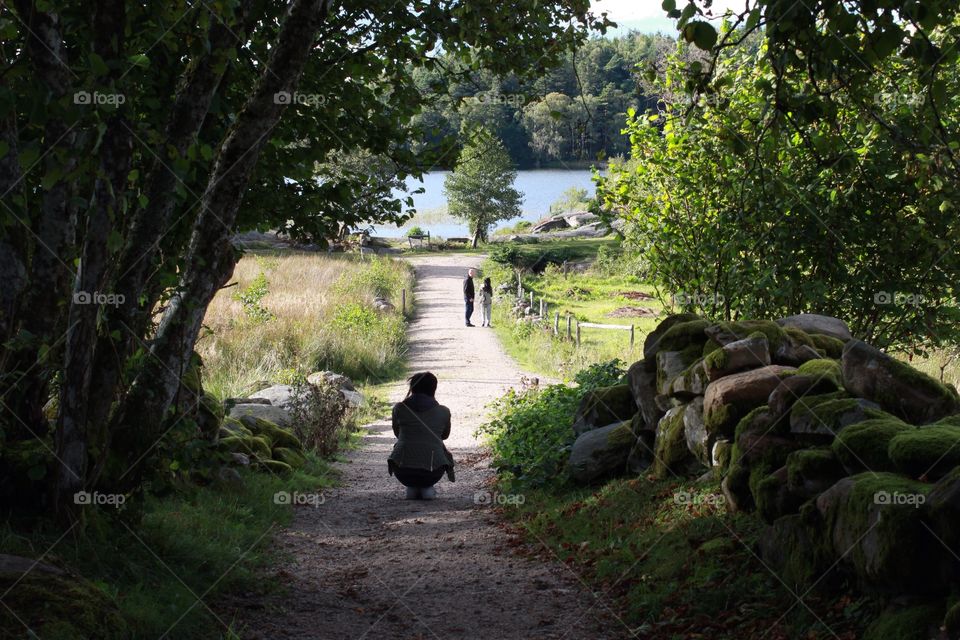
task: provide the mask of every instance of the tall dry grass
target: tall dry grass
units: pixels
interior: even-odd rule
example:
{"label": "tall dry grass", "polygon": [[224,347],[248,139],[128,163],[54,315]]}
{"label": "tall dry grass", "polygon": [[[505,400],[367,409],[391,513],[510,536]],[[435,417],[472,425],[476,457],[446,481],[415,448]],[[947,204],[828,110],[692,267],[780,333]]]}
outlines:
{"label": "tall dry grass", "polygon": [[[237,265],[232,282],[237,284],[219,291],[207,310],[205,328],[197,348],[205,363],[204,388],[222,398],[245,395],[266,384],[291,382],[316,370],[334,370],[361,381],[380,381],[394,377],[402,371],[406,343],[404,337],[405,323],[400,311],[378,312],[373,309],[372,302],[376,293],[384,293],[399,306],[400,289],[406,287],[409,297],[412,290],[412,271],[406,263],[385,258],[361,261],[352,257],[291,253],[274,255],[246,255]],[[266,279],[266,292],[258,304],[265,314],[251,313],[237,295],[247,291],[262,273]]]}

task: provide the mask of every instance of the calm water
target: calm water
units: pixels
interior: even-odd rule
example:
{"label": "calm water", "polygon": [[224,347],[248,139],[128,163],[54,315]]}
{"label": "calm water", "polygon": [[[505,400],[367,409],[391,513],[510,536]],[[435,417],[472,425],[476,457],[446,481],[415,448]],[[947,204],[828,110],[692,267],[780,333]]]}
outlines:
{"label": "calm water", "polygon": [[[500,222],[497,226],[511,226],[521,219],[535,221],[549,214],[550,205],[563,197],[563,192],[572,187],[585,188],[591,197],[595,190],[589,170],[546,169],[518,171],[515,187],[523,195],[522,216],[509,221]],[[444,180],[449,171],[436,171],[424,175],[423,183],[413,180],[407,182],[408,191],[423,187],[424,193],[412,196],[418,215],[402,227],[390,226],[376,226],[376,235],[387,237],[402,237],[409,228],[416,225],[430,232],[432,236],[445,237],[465,237],[469,235],[467,225],[449,217],[446,213],[447,205],[443,192]]]}

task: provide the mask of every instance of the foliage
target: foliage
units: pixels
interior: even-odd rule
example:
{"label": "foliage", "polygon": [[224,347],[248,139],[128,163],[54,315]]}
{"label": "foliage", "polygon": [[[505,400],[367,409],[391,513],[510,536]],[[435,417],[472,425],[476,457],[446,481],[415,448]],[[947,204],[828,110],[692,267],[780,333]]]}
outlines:
{"label": "foliage", "polygon": [[306,449],[311,450],[323,457],[329,457],[337,451],[344,437],[344,429],[347,423],[349,405],[337,388],[321,379],[316,385],[302,382],[294,386],[293,400],[289,409],[296,435]]}
{"label": "foliage", "polygon": [[[783,96],[767,90],[778,78],[804,93],[805,70],[775,67],[765,45],[754,52],[746,48],[725,51],[717,63],[722,80],[692,108],[688,102],[666,104],[660,113],[632,115],[628,125],[633,147],[633,163],[611,167],[609,178],[600,180],[600,199],[627,224],[625,232],[630,245],[642,254],[652,282],[683,307],[712,317],[774,317],[801,312],[824,313],[846,318],[856,335],[883,345],[913,347],[957,337],[956,283],[960,274],[960,255],[945,248],[960,231],[958,218],[950,212],[960,197],[960,182],[946,154],[950,144],[960,148],[960,101],[942,101],[939,105],[945,150],[903,149],[898,131],[920,131],[939,126],[925,109],[914,108],[901,97],[912,91],[923,100],[932,100],[929,90],[911,86],[903,72],[910,62],[896,55],[876,62],[882,72],[835,92],[827,105],[807,90],[809,103],[801,115],[784,110]],[[677,59],[661,81],[665,87],[682,87],[689,80],[690,66]],[[940,70],[939,79],[953,93],[960,79],[955,67]],[[863,119],[862,104],[867,102],[893,129]],[[947,48],[953,35],[936,31],[932,39]]]}
{"label": "foliage", "polygon": [[448,210],[451,216],[467,220],[473,239],[472,247],[476,247],[479,241],[486,241],[490,226],[498,221],[511,219],[521,214],[522,195],[513,187],[517,175],[501,142],[485,129],[480,128],[472,132],[460,155],[455,170],[445,178],[444,193],[448,200]]}
{"label": "foliage", "polygon": [[424,229],[419,226],[414,226],[409,228],[405,235],[409,237],[416,236],[421,236],[425,235]]}
{"label": "foliage", "polygon": [[236,293],[236,298],[243,306],[244,314],[254,322],[264,322],[273,318],[273,314],[262,305],[262,300],[268,294],[269,284],[265,274],[262,270],[247,287],[241,290]]}
{"label": "foliage", "polygon": [[564,481],[565,475],[562,470],[575,436],[571,428],[572,417],[582,397],[592,389],[616,384],[624,375],[623,363],[619,359],[591,366],[577,373],[574,378],[576,385],[552,384],[542,389],[534,388],[519,391],[512,389],[493,404],[493,419],[481,427],[477,432],[486,436],[494,456],[493,464],[499,469],[501,482],[515,482],[518,486],[556,486]]}
{"label": "foliage", "polygon": [[555,214],[582,211],[587,209],[591,202],[591,200],[586,189],[573,186],[565,190],[560,198],[550,205],[550,213]]}

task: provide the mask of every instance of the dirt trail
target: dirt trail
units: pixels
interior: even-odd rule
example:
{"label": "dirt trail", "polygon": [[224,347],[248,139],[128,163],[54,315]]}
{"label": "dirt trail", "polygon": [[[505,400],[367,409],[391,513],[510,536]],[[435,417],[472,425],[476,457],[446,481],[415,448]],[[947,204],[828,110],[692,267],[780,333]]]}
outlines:
{"label": "dirt trail", "polygon": [[[417,271],[417,315],[410,328],[410,370],[431,370],[439,377],[438,399],[452,410],[453,432],[447,444],[457,462],[457,483],[440,482],[437,501],[402,501],[402,486],[386,474],[386,459],[394,440],[389,421],[373,424],[362,448],[349,454],[347,463],[341,464],[342,486],[326,493],[321,506],[297,508],[293,525],[278,535],[278,544],[290,560],[276,570],[289,589],[284,594],[259,602],[236,602],[238,620],[247,638],[398,639],[434,638],[537,639],[619,638],[630,635],[622,625],[610,621],[610,614],[601,594],[591,594],[568,568],[558,563],[537,562],[512,553],[509,534],[500,527],[491,508],[477,503],[477,495],[485,496],[492,473],[473,433],[485,416],[485,405],[519,382],[523,374],[503,351],[491,329],[464,327],[461,281],[466,269],[480,262],[476,256],[433,256],[411,260]],[[400,400],[405,389],[397,385],[391,399]]]}

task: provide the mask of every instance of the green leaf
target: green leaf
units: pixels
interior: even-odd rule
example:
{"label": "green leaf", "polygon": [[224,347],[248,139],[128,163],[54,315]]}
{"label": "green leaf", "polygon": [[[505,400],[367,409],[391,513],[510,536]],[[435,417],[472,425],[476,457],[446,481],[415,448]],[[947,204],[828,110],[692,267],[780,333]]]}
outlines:
{"label": "green leaf", "polygon": [[128,62],[135,67],[139,68],[144,69],[148,68],[150,64],[150,58],[145,54],[142,53],[133,55],[128,58]]}
{"label": "green leaf", "polygon": [[88,57],[93,74],[98,77],[106,75],[109,73],[109,68],[101,56],[91,51],[88,56]]}

